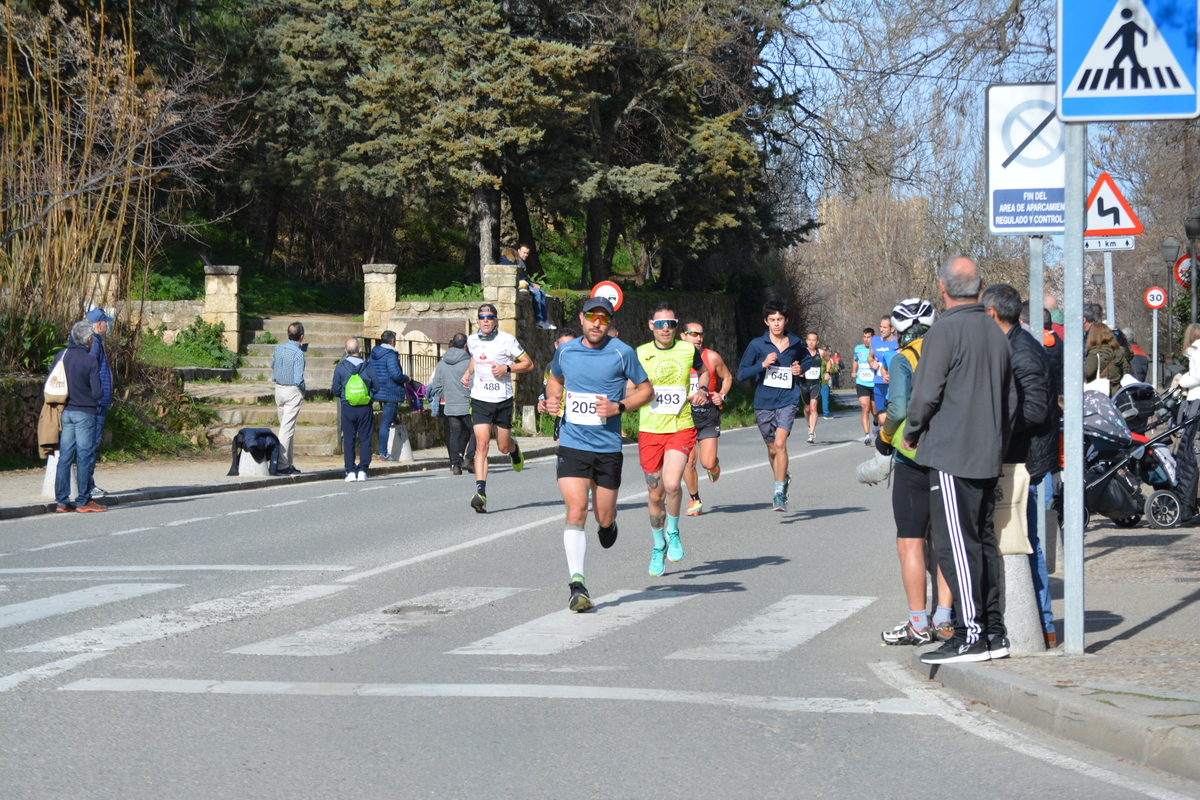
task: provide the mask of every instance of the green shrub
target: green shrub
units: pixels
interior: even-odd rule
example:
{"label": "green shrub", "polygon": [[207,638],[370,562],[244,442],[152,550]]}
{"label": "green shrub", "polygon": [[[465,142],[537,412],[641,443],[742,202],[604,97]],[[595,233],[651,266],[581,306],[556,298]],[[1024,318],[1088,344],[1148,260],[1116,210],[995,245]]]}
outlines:
{"label": "green shrub", "polygon": [[25,372],[41,372],[49,369],[57,352],[65,346],[65,339],[60,333],[60,327],[55,323],[45,320],[30,319],[14,315],[0,315],[0,335],[3,339],[6,355],[14,361],[14,366]]}
{"label": "green shrub", "polygon": [[239,365],[240,357],[223,345],[224,323],[207,323],[198,316],[188,328],[180,332],[174,344],[168,346],[162,338],[164,327],[142,334],[139,344],[138,359],[149,366],[170,367],[192,366],[210,368],[235,369]]}
{"label": "green shrub", "polygon": [[269,331],[261,331],[253,341],[254,344],[278,344],[279,340]]}
{"label": "green shrub", "polygon": [[454,281],[444,288],[431,290],[423,293],[412,295],[405,295],[404,299],[408,301],[418,300],[432,302],[447,302],[482,301],[483,297],[481,284],[465,285],[458,281]]}

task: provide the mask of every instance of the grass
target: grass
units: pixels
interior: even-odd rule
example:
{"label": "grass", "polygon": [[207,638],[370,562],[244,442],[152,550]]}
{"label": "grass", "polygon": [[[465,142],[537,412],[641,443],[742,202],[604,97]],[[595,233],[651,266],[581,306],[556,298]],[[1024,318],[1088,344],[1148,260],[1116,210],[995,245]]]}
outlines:
{"label": "grass", "polygon": [[229,369],[234,369],[241,363],[238,355],[225,347],[223,338],[224,324],[210,324],[197,317],[189,327],[181,331],[173,344],[167,345],[161,334],[166,329],[160,325],[159,330],[145,333],[139,339],[138,359],[149,366],[168,367],[182,367],[186,366]]}
{"label": "grass", "polygon": [[45,459],[29,458],[17,453],[5,452],[0,454],[0,471],[15,470],[20,470],[45,466]]}

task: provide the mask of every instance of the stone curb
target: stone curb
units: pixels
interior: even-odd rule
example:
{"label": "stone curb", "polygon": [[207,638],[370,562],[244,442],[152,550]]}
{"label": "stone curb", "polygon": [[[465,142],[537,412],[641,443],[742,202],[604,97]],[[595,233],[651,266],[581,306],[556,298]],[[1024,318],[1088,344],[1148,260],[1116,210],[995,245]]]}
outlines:
{"label": "stone curb", "polygon": [[918,652],[912,655],[912,668],[923,676],[985,703],[990,707],[1059,737],[1066,738],[1138,763],[1193,780],[1200,780],[1200,731],[1167,723],[990,668],[984,664],[963,664],[927,665],[920,662]]}
{"label": "stone curb", "polygon": [[[261,478],[237,483],[202,485],[145,490],[111,494],[103,498],[102,504],[108,507],[158,500],[198,496],[331,480],[344,480],[345,469],[334,469],[288,476]],[[392,464],[371,468],[372,476],[384,476],[436,470],[449,468],[449,459],[433,459],[405,464]],[[56,502],[48,502],[28,505],[0,508],[0,521],[40,515],[55,512]],[[557,446],[545,446],[522,451],[527,459],[552,455],[557,452]],[[489,464],[508,464],[508,457],[503,455],[489,456]]]}

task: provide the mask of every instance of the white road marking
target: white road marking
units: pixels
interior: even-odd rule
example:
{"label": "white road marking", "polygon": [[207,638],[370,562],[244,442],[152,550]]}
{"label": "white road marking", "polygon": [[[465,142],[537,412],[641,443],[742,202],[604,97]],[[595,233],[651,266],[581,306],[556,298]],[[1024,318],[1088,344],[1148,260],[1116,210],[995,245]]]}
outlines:
{"label": "white road marking", "polygon": [[0,677],[0,692],[6,692],[27,681],[52,677],[82,664],[107,656],[109,652],[86,652],[6,676]]}
{"label": "white road marking", "polygon": [[152,565],[96,566],[41,567],[0,569],[0,574],[83,573],[114,572],[164,572],[187,571],[233,571],[237,572],[252,571],[349,571],[352,567],[341,565],[249,565],[227,564],[225,565]]}
{"label": "white road marking", "polygon": [[6,606],[0,607],[0,628],[8,627],[104,604],[145,595],[168,589],[179,588],[181,584],[112,584],[98,586]]}
{"label": "white road marking", "polygon": [[36,552],[74,544],[79,543],[83,543],[92,540],[68,540],[49,544],[24,550],[23,552]]}
{"label": "white road marking", "polygon": [[358,491],[362,492],[380,490],[384,489],[393,488],[394,484],[386,484],[382,485],[378,485],[370,487],[359,488]]}
{"label": "white road marking", "polygon": [[108,535],[116,536],[152,530],[158,529],[158,526],[152,526],[150,527],[142,527],[120,531],[114,532]]}
{"label": "white road marking", "polygon": [[581,614],[564,609],[531,621],[457,649],[451,650],[448,654],[491,655],[550,655],[568,650],[623,627],[636,623],[654,613],[678,604],[697,595],[691,593],[664,591],[618,590],[593,600],[596,606],[593,612]]}
{"label": "white road marking", "polygon": [[61,687],[65,691],[148,692],[202,694],[444,698],[521,698],[559,700],[607,700],[698,704],[712,706],[819,713],[883,713],[903,715],[925,715],[930,713],[912,700],[897,698],[876,701],[835,698],[778,697],[706,692],[615,687],[523,684],[387,684],[156,679],[83,679]]}
{"label": "white road marking", "polygon": [[213,519],[213,517],[200,517],[196,518],[192,518],[168,522],[163,524],[166,527],[179,526],[201,521],[205,521]]}
{"label": "white road marking", "polygon": [[629,667],[621,666],[553,666],[546,664],[525,663],[519,664],[492,666],[480,666],[479,669],[487,671],[518,672],[567,673],[588,673],[618,671],[625,671]]}
{"label": "white road marking", "polygon": [[399,602],[375,611],[344,618],[325,625],[226,651],[235,654],[303,656],[329,656],[347,653],[466,610],[489,604],[526,590],[518,588],[480,587],[460,587],[445,589]]}
{"label": "white road marking", "polygon": [[251,509],[247,509],[236,511],[226,512],[223,516],[231,516],[248,514],[261,512],[264,509],[256,508]]}
{"label": "white road marking", "polygon": [[152,641],[214,625],[225,623],[331,595],[348,587],[321,585],[311,585],[300,587],[272,586],[246,592],[231,598],[223,598],[198,603],[178,611],[174,610],[77,633],[16,649],[9,652],[57,652],[108,651]]}
{"label": "white road marking", "polygon": [[969,733],[1019,753],[1074,773],[1082,774],[1100,781],[1159,800],[1189,800],[1186,796],[1167,790],[1149,786],[1105,769],[1056,752],[993,724],[966,709],[954,695],[935,683],[922,680],[901,664],[894,662],[877,662],[867,664],[883,682],[900,691],[931,713]]}
{"label": "white road marking", "polygon": [[873,597],[791,595],[765,609],[760,613],[716,634],[706,645],[673,653],[665,658],[710,661],[770,661],[799,646],[875,601]]}
{"label": "white road marking", "polygon": [[332,493],[321,495],[315,497],[312,499],[322,499],[332,497],[348,495],[350,492],[336,492]]}
{"label": "white road marking", "polygon": [[290,501],[267,505],[263,508],[274,508],[294,505],[308,502],[307,498],[303,499]]}

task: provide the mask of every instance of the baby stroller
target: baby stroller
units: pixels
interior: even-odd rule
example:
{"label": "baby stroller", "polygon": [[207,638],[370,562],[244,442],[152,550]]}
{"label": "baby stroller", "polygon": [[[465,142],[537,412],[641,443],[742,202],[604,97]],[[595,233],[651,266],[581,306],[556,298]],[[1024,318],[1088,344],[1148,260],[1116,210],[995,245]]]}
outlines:
{"label": "baby stroller", "polygon": [[[1151,437],[1145,435],[1169,419],[1176,404],[1171,393],[1159,395],[1147,384],[1134,384],[1122,388],[1112,400],[1098,392],[1084,392],[1085,493],[1085,527],[1093,513],[1111,518],[1118,527],[1134,528],[1144,515],[1154,528],[1171,528],[1181,522],[1184,504],[1174,490],[1176,483],[1176,461],[1167,444],[1169,438],[1193,422],[1194,418],[1184,420]],[[1054,504],[1062,523],[1062,487],[1056,491]],[[1143,482],[1155,490],[1146,498],[1142,491]]]}

